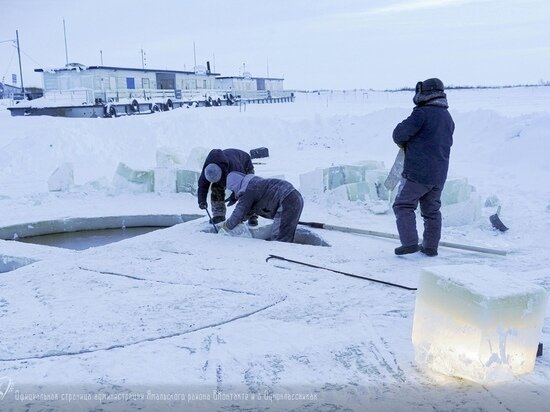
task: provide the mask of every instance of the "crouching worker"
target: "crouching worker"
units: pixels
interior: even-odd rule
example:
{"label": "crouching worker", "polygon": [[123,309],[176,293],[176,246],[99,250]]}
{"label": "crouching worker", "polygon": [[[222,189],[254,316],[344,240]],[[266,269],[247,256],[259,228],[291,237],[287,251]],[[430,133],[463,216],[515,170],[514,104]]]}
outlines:
{"label": "crouching worker", "polygon": [[[198,203],[200,209],[207,209],[208,205],[206,200],[209,189],[211,190],[212,223],[216,224],[224,221],[226,217],[225,192],[227,175],[234,170],[246,174],[254,174],[254,169],[250,155],[242,150],[236,149],[212,149],[208,155],[204,163],[203,168],[198,180]],[[257,225],[257,216],[251,216],[248,223],[252,226]],[[228,199],[230,207],[234,203],[234,199]]]}
{"label": "crouching worker", "polygon": [[231,230],[249,217],[256,214],[274,221],[272,227],[271,240],[286,242],[293,242],[298,223],[303,207],[303,200],[301,194],[288,182],[280,179],[270,178],[266,179],[252,175],[248,175],[238,172],[230,172],[227,178],[227,186],[233,193],[237,200],[237,204],[232,214],[223,225],[224,229]]}

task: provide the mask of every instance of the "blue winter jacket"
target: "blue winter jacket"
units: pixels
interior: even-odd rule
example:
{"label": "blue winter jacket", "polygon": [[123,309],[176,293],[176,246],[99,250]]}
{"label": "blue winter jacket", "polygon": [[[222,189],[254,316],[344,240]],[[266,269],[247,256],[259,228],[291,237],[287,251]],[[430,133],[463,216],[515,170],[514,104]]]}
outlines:
{"label": "blue winter jacket", "polygon": [[206,201],[209,188],[211,183],[206,179],[204,170],[208,164],[213,163],[217,164],[222,169],[222,176],[219,182],[211,184],[225,189],[226,185],[226,179],[228,174],[233,171],[237,171],[246,174],[254,173],[254,169],[250,155],[242,150],[236,149],[227,149],[223,150],[219,149],[212,149],[208,155],[204,163],[203,168],[198,180],[198,191],[197,195],[199,204]]}
{"label": "blue winter jacket", "polygon": [[414,108],[412,114],[406,119],[397,125],[393,133],[394,142],[405,149],[405,161],[402,176],[411,181],[423,184],[443,185],[447,177],[449,163],[450,149],[453,143],[453,134],[455,126],[452,118],[446,107],[438,105],[432,105],[428,104]]}
{"label": "blue winter jacket", "polygon": [[283,201],[289,194],[295,190],[292,184],[284,180],[273,178],[263,178],[256,176],[245,176],[241,174],[232,173],[228,180],[228,188],[234,192],[238,200],[236,207],[232,214],[225,223],[228,229],[232,229],[240,223],[253,215],[258,215],[273,220],[277,212]]}

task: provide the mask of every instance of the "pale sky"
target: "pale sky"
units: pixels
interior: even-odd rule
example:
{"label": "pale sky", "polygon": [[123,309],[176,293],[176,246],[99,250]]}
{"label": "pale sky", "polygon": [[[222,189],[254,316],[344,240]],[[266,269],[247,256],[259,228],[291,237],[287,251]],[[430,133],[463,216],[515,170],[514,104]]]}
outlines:
{"label": "pale sky", "polygon": [[35,68],[60,67],[66,63],[63,28],[65,18],[69,61],[99,66],[101,49],[105,66],[142,67],[141,48],[146,53],[146,68],[157,69],[192,70],[194,64],[193,41],[195,45],[197,64],[205,65],[208,59],[215,71],[225,76],[241,74],[245,70],[256,76],[284,77],[286,89],[333,89],[414,87],[416,81],[438,76],[448,85],[492,85],[533,84],[550,80],[550,0],[234,0],[191,1],[187,0],[0,0],[0,78],[10,85],[12,72],[19,76],[16,48],[8,40],[15,39],[15,30],[19,32],[25,86],[41,86],[41,75],[33,72]]}

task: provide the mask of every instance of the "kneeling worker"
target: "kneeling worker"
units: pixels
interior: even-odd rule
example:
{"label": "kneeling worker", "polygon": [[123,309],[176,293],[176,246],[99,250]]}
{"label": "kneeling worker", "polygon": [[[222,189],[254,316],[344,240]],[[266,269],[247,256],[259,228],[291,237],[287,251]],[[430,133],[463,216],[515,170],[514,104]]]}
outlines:
{"label": "kneeling worker", "polygon": [[230,230],[251,216],[257,215],[274,220],[270,239],[285,242],[293,242],[297,225],[303,209],[303,200],[301,194],[294,188],[292,184],[284,180],[272,178],[265,179],[251,174],[246,175],[239,172],[230,172],[227,178],[227,188],[232,191],[237,200],[237,204],[231,216],[225,222],[222,228]]}

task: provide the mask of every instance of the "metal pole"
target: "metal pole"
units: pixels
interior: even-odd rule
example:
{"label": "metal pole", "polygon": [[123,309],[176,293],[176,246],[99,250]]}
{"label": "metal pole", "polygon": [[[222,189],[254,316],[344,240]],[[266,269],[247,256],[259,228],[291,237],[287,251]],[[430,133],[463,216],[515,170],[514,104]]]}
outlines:
{"label": "metal pole", "polygon": [[19,65],[21,84],[21,91],[23,94],[23,99],[24,97],[24,86],[21,61],[20,49],[18,33],[18,30],[16,30],[16,36],[18,55]]}
{"label": "metal pole", "polygon": [[144,56],[143,49],[141,49],[141,55],[142,65],[142,69],[144,69],[145,68],[144,63]]}
{"label": "metal pole", "polygon": [[195,41],[193,41],[193,45],[194,59],[194,71],[196,71],[197,62],[196,61],[196,50]]}
{"label": "metal pole", "polygon": [[212,225],[214,229],[215,233],[218,233],[219,232],[218,229],[213,221],[212,216],[211,217],[209,210],[208,212],[208,208],[205,209],[209,218],[210,222]]}
{"label": "metal pole", "polygon": [[102,50],[100,50],[100,58],[101,64],[103,67],[103,59]]}
{"label": "metal pole", "polygon": [[65,49],[66,59],[66,63],[68,66],[68,52],[67,45],[66,28],[65,21],[63,18],[64,35]]}
{"label": "metal pole", "polygon": [[[337,226],[315,222],[304,222],[300,221],[299,224],[315,228],[351,233],[399,240],[399,236],[395,234],[380,232],[369,230]],[[504,256],[507,255],[507,251],[503,250],[494,249],[460,244],[442,241],[438,242],[440,246],[458,249],[466,250],[483,253],[500,255]]]}

